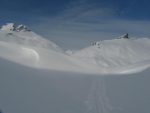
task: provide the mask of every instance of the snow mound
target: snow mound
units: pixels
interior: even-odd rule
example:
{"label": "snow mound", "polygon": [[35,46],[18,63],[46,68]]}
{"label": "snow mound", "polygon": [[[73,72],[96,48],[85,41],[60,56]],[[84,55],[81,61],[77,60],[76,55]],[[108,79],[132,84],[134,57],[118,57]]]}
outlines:
{"label": "snow mound", "polygon": [[39,54],[33,49],[21,46],[14,44],[12,44],[0,41],[0,49],[1,47],[0,52],[0,57],[5,59],[11,61],[24,65],[29,66],[31,66],[31,63],[34,67],[36,65],[36,61],[37,63],[39,59]]}

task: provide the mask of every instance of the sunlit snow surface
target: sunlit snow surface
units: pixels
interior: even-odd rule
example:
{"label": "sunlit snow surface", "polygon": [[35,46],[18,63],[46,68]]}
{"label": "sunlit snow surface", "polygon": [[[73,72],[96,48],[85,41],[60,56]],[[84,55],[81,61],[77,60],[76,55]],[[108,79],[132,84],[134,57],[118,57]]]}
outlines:
{"label": "sunlit snow surface", "polygon": [[123,74],[134,73],[142,71],[150,67],[150,39],[146,38],[134,39],[126,39],[122,38],[120,39],[106,40],[98,42],[95,42],[98,44],[90,46],[80,50],[75,50],[65,51],[58,46],[54,43],[50,41],[43,38],[35,33],[31,31],[29,32],[25,32],[23,31],[19,32],[7,30],[1,30],[0,33],[0,57],[8,60],[14,62],[27,66],[34,68],[38,68],[42,69],[51,70],[65,71],[82,73],[105,74]]}
{"label": "sunlit snow surface", "polygon": [[[10,28],[13,29],[13,25],[11,23],[10,26],[5,26],[0,32],[0,70],[1,74],[0,79],[0,109],[4,113],[143,113],[148,113],[150,104],[149,97],[150,93],[149,88],[149,70],[145,70],[150,67],[150,39],[146,38],[134,39],[123,39],[125,38],[108,40],[97,42],[95,44],[80,50],[71,50],[65,51],[51,41],[45,39],[31,31],[11,31]],[[92,75],[111,75],[110,74],[115,76],[94,76]],[[125,74],[128,76],[116,76],[117,75],[123,75]],[[135,75],[132,73],[139,73]]]}

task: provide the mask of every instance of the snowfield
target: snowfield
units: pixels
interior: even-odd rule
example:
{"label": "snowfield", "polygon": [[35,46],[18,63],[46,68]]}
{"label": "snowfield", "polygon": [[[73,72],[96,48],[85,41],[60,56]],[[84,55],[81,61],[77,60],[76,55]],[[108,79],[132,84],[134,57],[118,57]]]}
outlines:
{"label": "snowfield", "polygon": [[14,62],[27,66],[34,68],[37,68],[51,70],[65,71],[81,73],[105,74],[118,74],[123,73],[121,74],[135,73],[143,70],[149,68],[150,53],[149,48],[150,50],[150,39],[146,38],[141,38],[137,39],[131,38],[132,39],[122,38],[122,37],[118,39],[99,41],[90,46],[80,50],[75,50],[65,51],[53,42],[46,39],[30,30],[28,30],[26,26],[20,25],[17,28],[13,23],[2,26],[0,33],[0,57],[8,60]]}
{"label": "snowfield", "polygon": [[[149,100],[150,90],[149,91],[150,81],[150,75],[149,77],[150,69],[150,38],[127,38],[121,37],[116,39],[100,41],[92,43],[91,45],[80,50],[64,50],[52,41],[45,39],[41,36],[35,33],[23,25],[16,26],[15,24],[9,22],[9,24],[2,26],[0,30],[0,112],[5,113],[149,113],[150,98]],[[120,76],[125,75],[127,76]]]}

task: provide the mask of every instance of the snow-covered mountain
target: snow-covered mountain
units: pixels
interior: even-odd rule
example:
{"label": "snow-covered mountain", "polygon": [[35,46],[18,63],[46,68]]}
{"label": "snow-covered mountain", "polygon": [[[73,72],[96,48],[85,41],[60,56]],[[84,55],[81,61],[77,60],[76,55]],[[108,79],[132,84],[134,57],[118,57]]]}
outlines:
{"label": "snow-covered mountain", "polygon": [[24,65],[35,68],[47,69],[54,70],[71,71],[87,73],[101,73],[105,74],[122,73],[132,73],[136,72],[141,71],[150,67],[150,38],[138,38],[140,39],[129,38],[127,34],[116,39],[110,40],[106,40],[92,43],[92,45],[83,49],[74,51],[73,50],[65,51],[53,42],[44,38],[41,36],[35,33],[23,25],[16,25],[12,23],[7,24],[2,26],[0,30],[0,57],[4,59]]}
{"label": "snow-covered mountain", "polygon": [[[150,92],[149,88],[150,82],[150,75],[149,77],[150,70],[144,70],[150,67],[150,38],[131,38],[126,34],[114,39],[95,42],[88,46],[80,50],[70,50],[66,51],[53,42],[44,38],[30,30],[30,29],[23,25],[17,25],[10,23],[1,27],[0,32],[0,112],[5,113],[148,113],[150,102],[149,98]],[[113,74],[113,76],[102,76],[107,74]],[[127,76],[117,76],[120,75],[124,75],[121,73],[127,74]],[[102,75],[100,76],[92,76],[94,75]]]}
{"label": "snow-covered mountain", "polygon": [[19,25],[17,26],[13,23],[7,23],[7,24],[2,26],[0,30],[0,41],[3,41],[7,43],[11,43],[25,46],[38,47],[45,48],[49,48],[57,51],[61,51],[61,49],[54,43],[50,41],[45,39],[39,35],[35,33],[29,29],[25,26],[23,25]]}
{"label": "snow-covered mountain", "polygon": [[146,38],[132,39],[122,38],[118,38],[120,39],[106,40],[92,43],[92,45],[81,50],[71,52],[71,55],[85,62],[89,65],[94,65],[98,67],[105,68],[107,72],[108,71],[116,71],[122,68],[133,66],[134,67],[139,66],[145,62],[144,64],[149,66],[150,60],[150,50],[149,52],[150,46],[150,39]]}

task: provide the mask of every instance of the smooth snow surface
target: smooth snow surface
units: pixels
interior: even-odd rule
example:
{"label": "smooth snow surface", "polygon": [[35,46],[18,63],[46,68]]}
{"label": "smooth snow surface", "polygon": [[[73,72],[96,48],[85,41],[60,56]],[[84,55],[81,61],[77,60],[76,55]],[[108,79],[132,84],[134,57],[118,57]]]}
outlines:
{"label": "smooth snow surface", "polygon": [[14,29],[14,24],[11,23],[1,27],[0,34],[0,57],[7,60],[21,64],[27,66],[34,68],[38,68],[43,69],[52,70],[67,71],[83,73],[104,74],[123,74],[134,73],[142,71],[150,67],[150,39],[146,38],[134,39],[128,39],[124,38],[109,40],[102,41],[93,43],[92,45],[81,50],[71,51],[65,51],[58,46],[54,43],[48,40],[47,40],[33,32],[28,30],[29,31],[23,30],[27,28],[22,25],[19,25],[19,26],[15,28],[20,28],[22,29],[18,31],[12,29]]}

